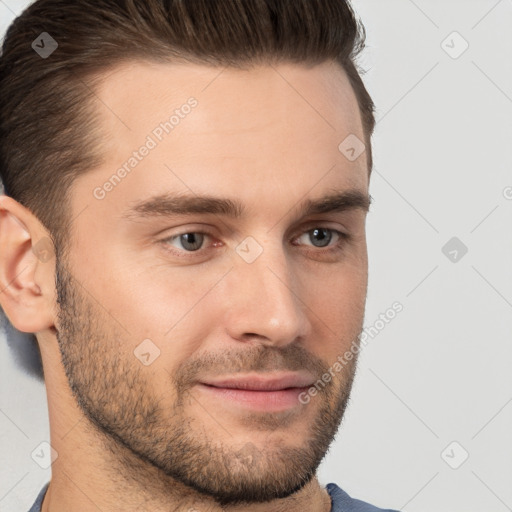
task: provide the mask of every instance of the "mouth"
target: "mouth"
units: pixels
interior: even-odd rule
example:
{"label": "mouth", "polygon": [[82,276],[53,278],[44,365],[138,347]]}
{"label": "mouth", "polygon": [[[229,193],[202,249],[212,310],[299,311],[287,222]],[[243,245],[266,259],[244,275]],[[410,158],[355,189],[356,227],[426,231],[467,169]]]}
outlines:
{"label": "mouth", "polygon": [[211,399],[221,400],[226,405],[230,406],[248,408],[265,412],[273,412],[287,410],[291,408],[304,406],[299,400],[299,395],[313,385],[314,379],[310,374],[290,373],[282,374],[256,374],[241,376],[231,376],[227,378],[219,379],[204,380],[197,385]]}

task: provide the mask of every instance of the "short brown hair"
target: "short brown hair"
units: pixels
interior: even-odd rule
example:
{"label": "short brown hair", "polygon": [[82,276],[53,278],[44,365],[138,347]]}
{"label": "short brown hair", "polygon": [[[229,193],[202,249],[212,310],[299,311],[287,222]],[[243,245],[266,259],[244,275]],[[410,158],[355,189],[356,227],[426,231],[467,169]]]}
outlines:
{"label": "short brown hair", "polygon": [[[101,140],[93,106],[95,77],[101,77],[101,73],[124,61],[137,58],[159,61],[180,61],[217,66],[241,67],[259,63],[290,62],[315,64],[330,60],[338,62],[347,74],[358,101],[367,149],[368,173],[372,170],[371,139],[375,123],[373,102],[363,83],[354,60],[364,46],[365,28],[357,19],[348,0],[36,0],[11,24],[4,39],[0,62],[0,171],[5,193],[31,210],[48,230],[58,251],[66,246],[71,221],[67,193],[75,177],[102,164]],[[44,59],[30,46],[45,31],[58,43],[58,48]]]}

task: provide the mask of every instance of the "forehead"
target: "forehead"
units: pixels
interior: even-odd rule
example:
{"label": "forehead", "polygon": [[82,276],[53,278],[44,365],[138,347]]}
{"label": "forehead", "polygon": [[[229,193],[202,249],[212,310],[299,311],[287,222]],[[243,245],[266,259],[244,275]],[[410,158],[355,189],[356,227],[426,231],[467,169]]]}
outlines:
{"label": "forehead", "polygon": [[[125,123],[125,127],[131,129],[135,121],[141,121],[139,115],[142,110],[149,117],[152,112],[162,114],[161,109],[173,108],[179,99],[193,95],[205,101],[210,116],[222,109],[225,115],[218,115],[223,120],[235,121],[240,118],[233,115],[238,107],[248,107],[240,117],[256,117],[269,105],[283,113],[293,106],[298,107],[298,111],[317,116],[325,124],[335,129],[341,128],[344,121],[356,125],[360,124],[357,100],[344,70],[338,63],[328,61],[315,65],[289,63],[252,65],[246,69],[185,63],[157,62],[138,60],[131,60],[119,64],[102,75],[97,91],[98,98],[104,101],[105,109],[101,109],[105,117]],[[122,120],[116,113],[119,109],[126,115]]]}
{"label": "forehead", "polygon": [[[96,89],[96,106],[104,141],[105,161],[103,166],[76,179],[75,192],[99,209],[109,206],[122,209],[135,199],[168,191],[210,193],[214,190],[225,196],[232,195],[248,201],[260,201],[263,196],[274,202],[271,191],[289,196],[291,201],[296,201],[315,188],[318,193],[329,188],[367,190],[367,164],[364,152],[356,161],[349,161],[337,148],[347,137],[354,136],[363,141],[364,137],[357,101],[344,70],[337,64],[328,62],[313,66],[293,64],[262,65],[245,70],[189,64],[131,61],[118,66],[105,74]],[[111,180],[113,184],[101,205],[92,197],[93,190]],[[122,174],[121,179],[109,180],[116,174]]]}

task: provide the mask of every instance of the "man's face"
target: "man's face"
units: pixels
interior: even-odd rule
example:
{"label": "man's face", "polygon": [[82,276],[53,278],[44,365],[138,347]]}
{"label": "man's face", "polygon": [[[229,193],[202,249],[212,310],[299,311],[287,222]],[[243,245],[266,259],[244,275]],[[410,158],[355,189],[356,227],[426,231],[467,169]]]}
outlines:
{"label": "man's face", "polygon": [[[225,504],[241,501],[265,501],[289,495],[311,480],[339,426],[349,395],[356,366],[356,357],[332,371],[336,362],[356,341],[362,329],[367,280],[365,208],[350,207],[306,215],[303,203],[346,192],[368,195],[366,154],[351,162],[337,147],[350,133],[364,140],[356,99],[341,68],[327,63],[310,68],[294,65],[264,66],[247,71],[184,65],[130,63],[112,71],[99,89],[97,106],[105,136],[106,162],[74,181],[71,197],[73,217],[70,257],[57,260],[59,311],[57,335],[69,384],[84,414],[114,445],[123,446],[154,469]],[[237,217],[210,205],[195,213],[171,212],[171,201],[135,208],[136,204],[165,193],[172,199],[187,194],[196,199],[205,195],[241,203]],[[330,369],[332,377],[308,401],[299,398]],[[140,154],[125,167],[129,172],[117,172],[136,152]],[[172,126],[161,127],[173,115]]]}

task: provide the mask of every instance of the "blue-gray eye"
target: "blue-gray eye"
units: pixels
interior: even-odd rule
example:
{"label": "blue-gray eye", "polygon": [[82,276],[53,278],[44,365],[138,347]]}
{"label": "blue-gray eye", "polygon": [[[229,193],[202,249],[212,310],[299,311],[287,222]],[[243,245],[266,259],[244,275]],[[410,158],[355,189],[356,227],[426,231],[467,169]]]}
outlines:
{"label": "blue-gray eye", "polygon": [[170,240],[174,240],[178,239],[184,249],[191,252],[199,250],[202,246],[204,241],[204,234],[193,232],[185,233],[171,238]]}
{"label": "blue-gray eye", "polygon": [[328,245],[332,239],[332,230],[325,228],[316,228],[308,232],[310,241],[314,242],[313,240],[315,236],[319,240],[320,244],[314,246],[320,247],[324,247]]}

